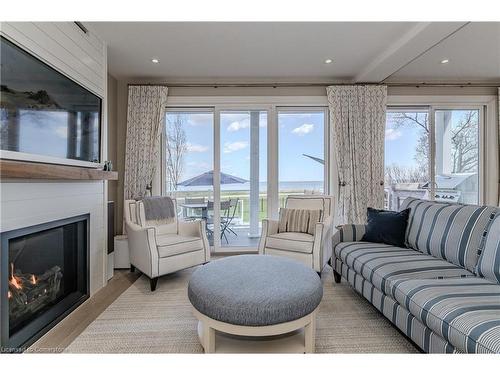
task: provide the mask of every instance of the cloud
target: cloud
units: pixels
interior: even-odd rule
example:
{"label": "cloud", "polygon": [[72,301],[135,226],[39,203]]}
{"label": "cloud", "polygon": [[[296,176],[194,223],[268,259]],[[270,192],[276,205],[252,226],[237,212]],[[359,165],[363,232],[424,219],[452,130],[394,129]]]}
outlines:
{"label": "cloud", "polygon": [[187,144],[186,142],[186,147],[188,152],[198,153],[205,152],[209,150],[209,147],[207,146],[197,144],[193,144],[188,142]]}
{"label": "cloud", "polygon": [[226,142],[224,145],[223,152],[226,153],[230,153],[244,149],[248,146],[248,142],[244,141],[238,141],[234,142]]}
{"label": "cloud", "polygon": [[242,121],[244,122],[237,121],[233,121],[227,128],[227,130],[230,132],[235,132],[239,130],[248,128],[250,124],[249,123],[248,121]]}
{"label": "cloud", "polygon": [[293,128],[292,133],[300,136],[303,136],[313,131],[314,127],[314,124],[304,124],[294,129]]}
{"label": "cloud", "polygon": [[190,113],[184,116],[188,117],[187,118],[187,124],[191,126],[212,126],[213,122],[213,114],[211,113]]}
{"label": "cloud", "polygon": [[385,136],[385,140],[391,141],[396,140],[402,136],[402,132],[398,130],[391,128],[387,129],[386,128]]}

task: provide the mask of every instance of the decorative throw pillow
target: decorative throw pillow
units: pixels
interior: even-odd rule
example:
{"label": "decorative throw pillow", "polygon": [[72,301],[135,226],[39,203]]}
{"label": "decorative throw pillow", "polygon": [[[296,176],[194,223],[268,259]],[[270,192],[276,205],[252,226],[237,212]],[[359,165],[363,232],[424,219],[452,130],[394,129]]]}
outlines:
{"label": "decorative throw pillow", "polygon": [[316,223],[320,222],[322,210],[294,209],[282,208],[280,209],[278,233],[287,232],[294,232],[307,233],[313,235],[315,234],[315,229]]}
{"label": "decorative throw pillow", "polygon": [[500,284],[500,211],[496,215],[492,215],[492,220],[487,228],[482,242],[478,252],[480,256],[477,264],[476,273],[478,276],[486,278],[486,279]]}
{"label": "decorative throw pillow", "polygon": [[362,240],[363,241],[379,243],[383,243],[399,247],[405,247],[405,235],[410,209],[406,209],[399,212],[374,209],[369,207],[367,210],[367,222],[365,234],[363,235]]}

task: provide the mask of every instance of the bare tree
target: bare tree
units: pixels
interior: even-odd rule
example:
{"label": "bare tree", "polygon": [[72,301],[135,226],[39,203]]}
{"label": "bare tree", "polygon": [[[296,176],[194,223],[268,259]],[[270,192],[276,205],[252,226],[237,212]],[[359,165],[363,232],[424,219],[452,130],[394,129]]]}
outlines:
{"label": "bare tree", "polygon": [[428,181],[429,177],[427,173],[426,169],[419,167],[411,167],[401,166],[396,164],[392,164],[385,167],[385,181],[386,185],[391,185],[397,183],[418,183],[422,184]]}
{"label": "bare tree", "polygon": [[[419,182],[428,181],[429,152],[430,148],[429,138],[430,130],[427,112],[413,112],[409,113],[401,112],[396,113],[389,113],[388,118],[392,123],[394,129],[417,125],[421,130],[415,151],[415,160],[418,164],[418,168],[405,168],[408,170],[403,171],[404,167],[396,166],[398,165],[386,167],[386,181],[399,182]],[[478,112],[474,110],[464,112],[463,116],[451,130],[452,173],[460,173],[477,171],[478,159]],[[421,181],[413,181],[418,177]]]}
{"label": "bare tree", "polygon": [[429,135],[430,131],[428,117],[428,112],[398,112],[396,113],[391,113],[391,119],[395,129],[408,126],[418,126],[420,130],[420,134],[418,140],[417,139],[416,152],[414,158],[420,169],[426,171],[429,165]]}
{"label": "bare tree", "polygon": [[473,110],[471,111],[467,111],[460,120],[457,126],[452,131],[451,139],[452,145],[452,152],[453,164],[452,173],[458,173],[477,172],[478,162],[478,112]]}
{"label": "bare tree", "polygon": [[170,191],[174,191],[177,190],[177,185],[182,174],[184,165],[184,157],[187,150],[186,136],[184,128],[185,124],[185,117],[180,114],[178,114],[172,118],[167,116],[166,143],[166,164],[168,182]]}

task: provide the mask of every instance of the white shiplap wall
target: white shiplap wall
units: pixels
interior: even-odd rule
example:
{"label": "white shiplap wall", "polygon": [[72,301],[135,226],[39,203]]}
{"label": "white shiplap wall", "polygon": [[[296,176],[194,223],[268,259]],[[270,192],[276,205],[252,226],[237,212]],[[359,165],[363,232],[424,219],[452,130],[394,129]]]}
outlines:
{"label": "white shiplap wall", "polygon": [[[29,180],[1,180],[0,185],[0,232],[87,213],[90,213],[90,290],[92,295],[107,283],[105,271],[107,259],[106,250],[106,219],[107,183],[102,181],[51,181]],[[90,32],[86,34],[73,22],[2,22],[0,26],[0,34],[57,70],[91,91],[102,99],[102,161],[107,159],[107,116],[106,112],[107,70],[106,44]]]}
{"label": "white shiplap wall", "polygon": [[64,182],[60,181],[50,182],[5,182],[1,182],[1,213],[0,217],[1,223],[1,232],[80,215],[90,213],[89,271],[91,295],[105,285],[105,271],[106,252],[104,216],[104,204],[103,183],[99,181],[87,182]]}
{"label": "white shiplap wall", "polygon": [[89,31],[86,35],[74,22],[2,22],[0,26],[1,34],[57,70],[66,75],[102,98],[105,97],[107,75],[106,48],[105,44]]}

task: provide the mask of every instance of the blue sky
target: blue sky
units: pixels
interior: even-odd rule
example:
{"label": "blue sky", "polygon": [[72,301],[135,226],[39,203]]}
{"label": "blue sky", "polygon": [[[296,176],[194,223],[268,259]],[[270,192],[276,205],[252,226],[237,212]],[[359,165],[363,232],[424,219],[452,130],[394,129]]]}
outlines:
{"label": "blue sky", "polygon": [[[323,181],[323,166],[316,162],[302,155],[303,153],[322,158],[324,157],[323,145],[324,133],[324,112],[314,113],[280,113],[279,118],[279,129],[280,181]],[[221,171],[242,178],[249,179],[250,169],[250,117],[249,112],[222,112],[221,117]],[[188,115],[185,127],[188,149],[185,159],[185,167],[181,181],[209,170],[213,169],[213,115],[209,113],[193,113]],[[259,140],[259,173],[261,182],[267,181],[267,112],[261,112],[259,124],[260,129]]]}
{"label": "blue sky", "polygon": [[404,126],[395,129],[393,124],[390,120],[390,116],[388,116],[388,120],[386,128],[385,141],[385,165],[396,164],[408,167],[416,167],[417,165],[415,158],[415,151],[418,140],[422,134],[422,130],[418,125]]}
{"label": "blue sky", "polygon": [[324,173],[324,166],[313,160],[302,155],[305,154],[324,159],[324,112],[298,113],[282,112],[278,114],[279,136],[279,181],[322,181]]}

